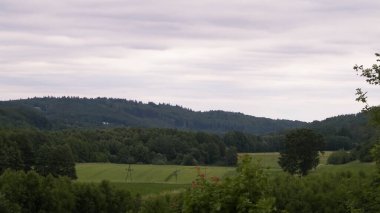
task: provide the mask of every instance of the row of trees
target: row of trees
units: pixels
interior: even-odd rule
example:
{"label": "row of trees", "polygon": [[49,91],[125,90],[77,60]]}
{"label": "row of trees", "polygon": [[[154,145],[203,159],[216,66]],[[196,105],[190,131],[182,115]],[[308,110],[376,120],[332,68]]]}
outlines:
{"label": "row of trees", "polygon": [[54,177],[50,175],[45,177],[40,175],[33,171],[26,172],[22,171],[15,172],[15,171],[6,170],[0,177],[0,211],[4,213],[12,213],[59,212],[63,213],[76,212],[80,213],[85,212],[93,213],[98,212],[124,212],[131,211],[136,212],[140,201],[140,197],[133,197],[129,192],[122,190],[118,190],[111,186],[109,182],[104,181],[99,184],[87,184],[74,182],[67,178],[59,177]]}
{"label": "row of trees", "polygon": [[[0,130],[0,172],[6,168],[21,169],[27,171],[33,168],[42,175],[52,174],[56,176],[65,174],[75,179],[74,162],[101,162],[124,163],[169,164],[198,165],[210,164],[219,165],[235,165],[237,161],[237,152],[283,151],[288,145],[290,135],[298,129],[283,135],[277,135],[257,136],[234,131],[221,135],[199,132],[188,132],[170,129],[117,128],[112,129],[90,130],[73,129],[61,131],[42,131],[27,129],[20,129],[14,130],[6,129]],[[355,151],[353,156],[361,158],[371,158],[369,152]],[[302,132],[318,132],[301,128],[301,136],[305,138],[316,136],[312,135],[302,136]],[[370,151],[371,144],[364,143],[360,146],[367,146]],[[326,145],[320,149],[325,150]]]}
{"label": "row of trees", "polygon": [[75,169],[75,162],[101,162],[124,163],[169,164],[196,165],[212,164],[217,165],[226,165],[231,166],[236,165],[237,159],[237,149],[233,146],[227,146],[224,142],[222,138],[215,134],[186,132],[169,129],[133,129],[121,128],[119,129],[91,130],[72,130],[48,132],[44,132],[33,130],[0,130],[0,173],[9,168],[16,170],[21,170],[28,171],[33,169],[40,174],[45,176],[49,174],[56,176],[66,175],[72,178],[76,178]]}

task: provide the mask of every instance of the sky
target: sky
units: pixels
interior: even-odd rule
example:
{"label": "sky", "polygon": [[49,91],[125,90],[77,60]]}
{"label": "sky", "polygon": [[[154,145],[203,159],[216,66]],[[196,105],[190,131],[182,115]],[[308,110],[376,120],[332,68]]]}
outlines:
{"label": "sky", "polygon": [[364,105],[355,102],[355,89],[359,87],[368,92],[370,104],[380,104],[380,87],[366,85],[364,78],[356,75],[352,68],[356,64],[370,66],[377,61],[373,53],[380,52],[380,1],[368,0],[342,0],[338,1],[316,0],[270,0],[264,1],[252,0],[246,1],[206,0],[60,0],[0,0],[0,100],[47,96],[112,97],[147,102],[166,103],[183,106],[197,111],[220,110],[239,112],[253,116],[307,121],[320,120],[333,116],[359,112]]}

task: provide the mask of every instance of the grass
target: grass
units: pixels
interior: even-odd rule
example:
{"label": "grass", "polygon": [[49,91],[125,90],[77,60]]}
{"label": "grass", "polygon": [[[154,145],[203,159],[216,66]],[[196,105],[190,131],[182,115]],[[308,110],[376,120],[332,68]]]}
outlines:
{"label": "grass", "polygon": [[[165,191],[174,191],[188,187],[197,176],[197,170],[195,166],[165,165],[131,165],[131,172],[128,173],[129,165],[125,164],[97,163],[83,163],[75,165],[78,177],[78,182],[87,182],[98,183],[105,179],[118,188],[127,190],[134,194],[138,193],[142,195],[159,193]],[[234,167],[201,166],[199,169],[202,173],[205,173],[207,177],[217,176],[223,178],[234,173],[235,169]],[[131,177],[127,175],[131,173]]]}
{"label": "grass", "polygon": [[[99,182],[103,180],[108,180],[112,182],[127,183],[150,183],[173,184],[190,184],[197,176],[197,171],[195,166],[165,165],[131,165],[131,176],[127,177],[129,165],[123,164],[99,163],[86,163],[82,164],[77,164],[76,167],[79,182]],[[232,167],[200,166],[200,171],[210,177],[213,176],[223,177],[236,169]],[[177,177],[173,173],[177,172]]]}
{"label": "grass", "polygon": [[363,172],[368,174],[371,173],[375,172],[376,168],[374,163],[363,163],[358,161],[354,161],[349,163],[341,165],[320,165],[317,170],[318,173],[337,172],[343,172],[350,171],[355,173],[359,172]]}
{"label": "grass", "polygon": [[[167,165],[131,165],[131,177],[127,177],[129,165],[125,164],[97,163],[82,163],[76,165],[76,168],[79,182],[89,182],[98,183],[104,180],[110,181],[112,185],[118,188],[127,190],[134,194],[148,195],[149,194],[157,194],[163,192],[171,192],[187,188],[197,176],[197,170],[195,166]],[[327,159],[331,152],[325,152],[320,158],[320,165],[310,174],[315,174],[331,172],[337,172],[350,171],[355,173],[359,172],[368,174],[375,171],[375,167],[373,163],[361,163],[357,161],[342,165],[326,165]],[[270,175],[274,175],[282,172],[277,162],[280,153],[249,153],[253,159],[259,161]],[[201,166],[199,169],[202,173],[206,173],[206,177],[216,176],[223,178],[233,175],[236,172],[234,167]]]}

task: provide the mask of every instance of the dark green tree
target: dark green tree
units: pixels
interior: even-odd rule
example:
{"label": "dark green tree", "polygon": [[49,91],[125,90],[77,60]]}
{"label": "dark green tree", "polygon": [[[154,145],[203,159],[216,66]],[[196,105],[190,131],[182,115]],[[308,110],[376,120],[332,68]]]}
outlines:
{"label": "dark green tree", "polygon": [[67,176],[73,179],[76,179],[75,163],[73,155],[71,150],[68,145],[58,145],[54,146],[44,145],[39,150],[37,154],[36,164],[35,168],[38,173],[44,176],[50,174],[56,177],[59,176]]}
{"label": "dark green tree", "polygon": [[235,147],[231,147],[226,150],[226,157],[225,155],[226,160],[226,164],[230,166],[235,166],[237,164],[238,158],[237,148]]}
{"label": "dark green tree", "polygon": [[324,141],[322,136],[309,129],[298,129],[290,132],[286,134],[284,149],[280,151],[279,164],[283,170],[292,174],[297,174],[301,176],[307,175],[309,171],[317,166],[319,162],[319,153],[324,145]]}
{"label": "dark green tree", "polygon": [[380,143],[376,144],[372,149],[371,152],[372,156],[374,159],[377,165],[379,172],[380,170]]}
{"label": "dark green tree", "polygon": [[21,157],[21,155],[16,143],[0,138],[0,174],[4,172],[7,168],[14,170],[18,170],[22,169],[23,163]]}
{"label": "dark green tree", "polygon": [[182,163],[184,165],[189,165],[187,166],[194,165],[196,164],[196,160],[194,158],[191,154],[188,154],[184,155]]}
{"label": "dark green tree", "polygon": [[235,146],[239,152],[248,152],[249,150],[249,141],[247,137],[244,133],[235,131],[233,131],[225,134],[223,138],[225,144],[229,146]]}

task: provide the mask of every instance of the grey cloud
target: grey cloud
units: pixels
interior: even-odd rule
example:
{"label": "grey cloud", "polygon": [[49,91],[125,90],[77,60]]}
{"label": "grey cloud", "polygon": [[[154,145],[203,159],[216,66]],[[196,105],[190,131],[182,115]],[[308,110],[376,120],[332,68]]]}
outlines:
{"label": "grey cloud", "polygon": [[[359,111],[360,107],[353,102],[355,87],[366,86],[362,79],[358,79],[351,69],[355,63],[371,64],[375,61],[373,55],[380,45],[380,29],[376,27],[380,21],[380,3],[368,0],[361,1],[349,0],[332,2],[327,0],[315,1],[304,0],[290,1],[224,1],[208,0],[200,1],[138,0],[121,1],[89,0],[80,1],[70,0],[56,1],[42,0],[1,0],[0,5],[0,68],[1,99],[45,95],[109,96],[178,104],[200,110],[219,109],[238,111],[259,116],[305,120],[322,119],[326,116]],[[377,98],[378,94],[371,88],[371,93]],[[314,107],[318,103],[324,107]]]}

